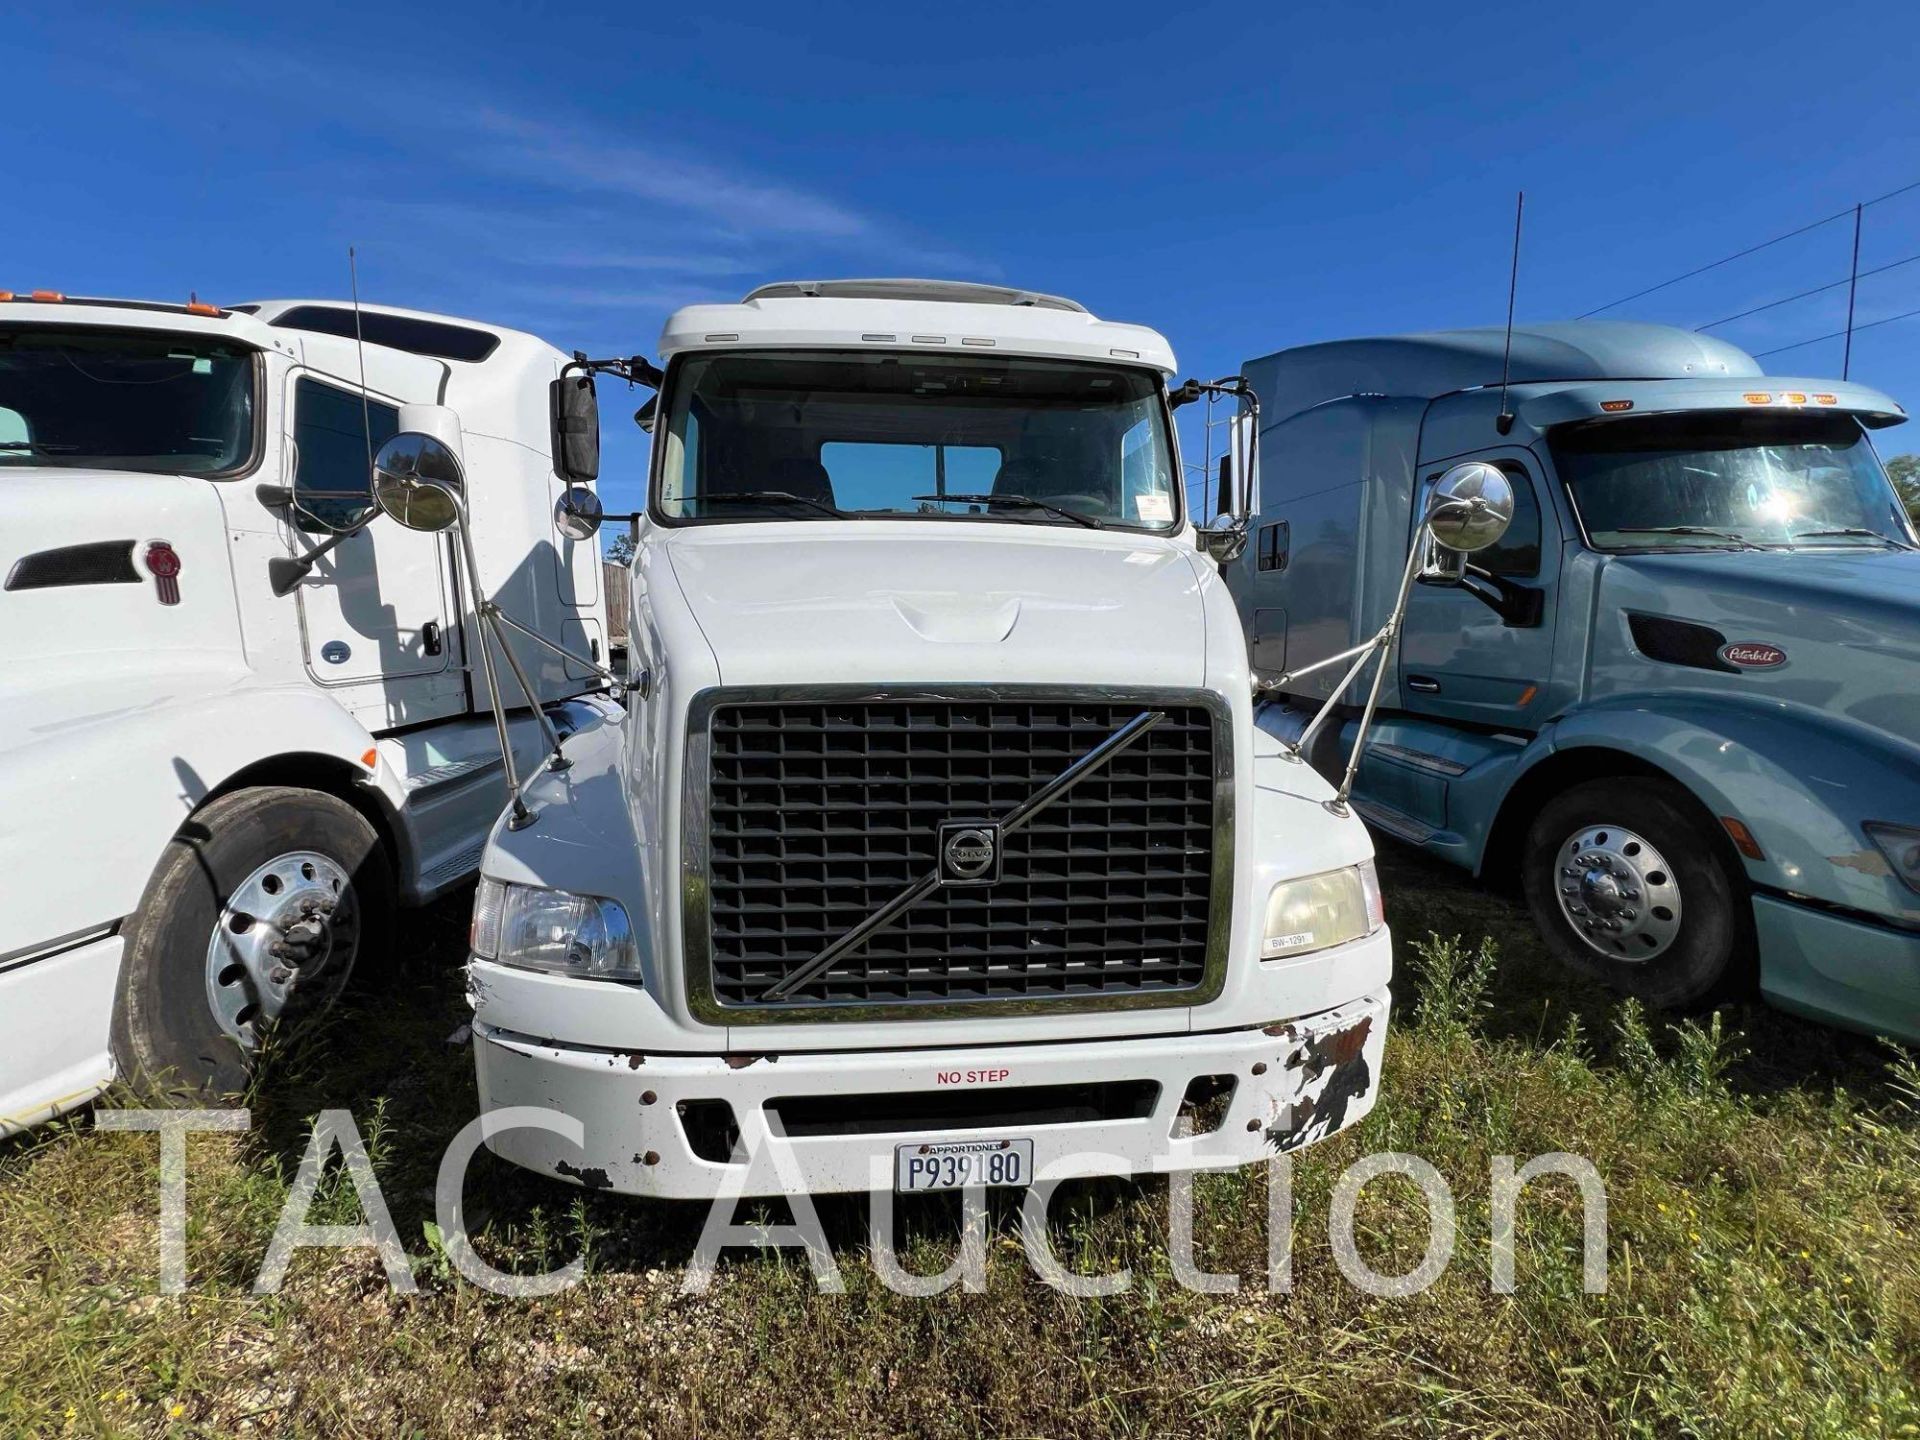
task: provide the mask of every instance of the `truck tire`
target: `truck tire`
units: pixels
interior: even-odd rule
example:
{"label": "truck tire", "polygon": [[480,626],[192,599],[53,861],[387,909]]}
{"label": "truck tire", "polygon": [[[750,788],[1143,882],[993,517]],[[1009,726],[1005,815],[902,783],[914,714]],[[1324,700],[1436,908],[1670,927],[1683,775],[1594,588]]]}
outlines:
{"label": "truck tire", "polygon": [[347,803],[322,792],[270,785],[240,790],[212,801],[173,836],[128,925],[110,1038],[119,1074],[148,1095],[196,1099],[236,1094],[246,1086],[254,1053],[270,1024],[288,1025],[323,1011],[339,995],[354,965],[390,928],[395,880],[384,845],[370,823]]}
{"label": "truck tire", "polygon": [[1699,818],[1690,795],[1670,782],[1624,777],[1584,782],[1549,801],[1536,816],[1527,835],[1523,865],[1524,890],[1537,925],[1556,956],[1572,968],[1658,1007],[1685,1008],[1722,994],[1746,970],[1753,950],[1751,916],[1744,883],[1719,837]]}

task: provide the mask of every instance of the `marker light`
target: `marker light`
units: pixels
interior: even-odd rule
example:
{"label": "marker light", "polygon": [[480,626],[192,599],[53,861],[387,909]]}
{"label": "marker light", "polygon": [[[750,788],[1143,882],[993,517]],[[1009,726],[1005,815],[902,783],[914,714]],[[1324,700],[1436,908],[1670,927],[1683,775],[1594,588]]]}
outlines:
{"label": "marker light", "polygon": [[1762,848],[1747,826],[1735,816],[1721,816],[1721,822],[1729,837],[1743,856],[1754,861],[1763,861],[1767,858]]}
{"label": "marker light", "polygon": [[67,297],[61,292],[44,289],[37,289],[32,291],[30,297],[32,301],[46,303],[63,303]]}
{"label": "marker light", "polygon": [[224,314],[217,306],[195,300],[188,302],[185,308],[188,313],[219,318]]}
{"label": "marker light", "polygon": [[1800,405],[1807,402],[1808,396],[1802,392],[1784,392],[1782,398],[1785,403]]}
{"label": "marker light", "polygon": [[1757,405],[1766,405],[1772,402],[1772,395],[1767,392],[1747,392],[1742,396],[1746,403]]}
{"label": "marker light", "polygon": [[1599,402],[1602,411],[1613,413],[1629,411],[1633,408],[1634,402],[1629,399],[1618,399]]}
{"label": "marker light", "polygon": [[8,291],[0,290],[0,303],[11,302],[16,298],[14,292]]}
{"label": "marker light", "polygon": [[1821,393],[1815,393],[1812,398],[1816,403],[1824,405],[1832,405],[1837,404],[1837,396],[1833,394]]}

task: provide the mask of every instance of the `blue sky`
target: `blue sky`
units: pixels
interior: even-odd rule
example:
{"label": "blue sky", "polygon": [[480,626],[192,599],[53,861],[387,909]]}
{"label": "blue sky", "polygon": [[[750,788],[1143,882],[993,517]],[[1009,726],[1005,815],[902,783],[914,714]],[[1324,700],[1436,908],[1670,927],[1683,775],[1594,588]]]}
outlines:
{"label": "blue sky", "polygon": [[[666,7],[462,4],[436,15],[395,6],[82,8],[10,16],[4,285],[155,298],[344,295],[348,243],[360,247],[362,298],[491,318],[594,353],[650,353],[667,311],[778,278],[894,274],[990,279],[1070,294],[1107,317],[1151,323],[1168,334],[1189,374],[1228,374],[1247,356],[1321,338],[1501,321],[1514,190],[1529,198],[1518,310],[1523,321],[1576,314],[1920,178],[1920,6],[1874,2],[1840,9],[1761,2],[1727,6],[891,6],[729,4],[720,15]],[[1848,274],[1851,221],[1829,225],[1608,314],[1696,326]],[[1920,316],[1856,335],[1853,375],[1920,403]],[[1844,286],[1714,331],[1756,352],[1842,328]],[[646,449],[620,391],[605,394],[608,507],[637,504]],[[1862,269],[1920,255],[1920,188],[1867,211]],[[1859,322],[1920,308],[1920,261],[1862,281]],[[1837,375],[1837,339],[1767,358],[1777,374]],[[1883,450],[1920,449],[1896,430]]]}

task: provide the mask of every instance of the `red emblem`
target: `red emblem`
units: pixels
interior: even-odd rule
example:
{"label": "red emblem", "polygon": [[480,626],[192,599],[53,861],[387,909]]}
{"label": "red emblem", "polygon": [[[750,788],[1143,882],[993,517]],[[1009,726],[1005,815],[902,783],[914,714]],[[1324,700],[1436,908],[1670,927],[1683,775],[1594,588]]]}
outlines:
{"label": "red emblem", "polygon": [[177,578],[181,569],[181,561],[171,545],[164,541],[153,541],[147,546],[144,556],[145,566],[155,578],[158,598],[163,605],[179,604],[180,592]]}
{"label": "red emblem", "polygon": [[1743,669],[1762,669],[1775,668],[1785,664],[1788,658],[1785,651],[1774,645],[1763,643],[1742,642],[1726,644],[1719,652],[1722,659],[1728,663]]}

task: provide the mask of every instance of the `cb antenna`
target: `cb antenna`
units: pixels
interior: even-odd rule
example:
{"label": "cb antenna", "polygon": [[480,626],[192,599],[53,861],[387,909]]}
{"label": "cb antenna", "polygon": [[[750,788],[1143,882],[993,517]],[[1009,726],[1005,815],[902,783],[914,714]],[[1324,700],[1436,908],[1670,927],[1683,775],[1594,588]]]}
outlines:
{"label": "cb antenna", "polygon": [[350,289],[354,319],[356,347],[359,367],[360,390],[363,413],[363,427],[370,484],[374,458],[371,436],[370,405],[368,397],[361,315],[357,286],[357,262],[355,246],[349,245]]}
{"label": "cb antenna", "polygon": [[1503,436],[1511,432],[1516,417],[1508,405],[1511,347],[1524,203],[1524,190],[1517,193],[1508,303],[1501,386],[1501,408],[1496,420],[1496,429]]}

